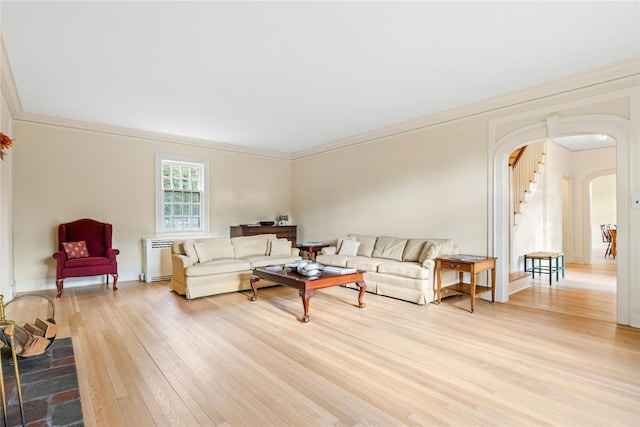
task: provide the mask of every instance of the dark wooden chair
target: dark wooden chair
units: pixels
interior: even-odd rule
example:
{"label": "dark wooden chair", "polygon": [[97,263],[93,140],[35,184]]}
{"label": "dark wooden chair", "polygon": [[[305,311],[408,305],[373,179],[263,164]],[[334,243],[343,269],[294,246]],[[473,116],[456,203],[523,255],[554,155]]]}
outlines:
{"label": "dark wooden chair", "polygon": [[616,254],[615,252],[616,244],[616,235],[617,233],[616,226],[611,224],[601,224],[600,229],[601,227],[602,241],[607,244],[607,246],[604,257],[611,256],[615,258]]}

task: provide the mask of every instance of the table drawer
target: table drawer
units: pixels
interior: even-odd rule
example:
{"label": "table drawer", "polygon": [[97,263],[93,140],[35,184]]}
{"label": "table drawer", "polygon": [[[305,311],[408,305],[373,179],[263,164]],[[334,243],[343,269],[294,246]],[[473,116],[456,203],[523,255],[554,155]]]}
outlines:
{"label": "table drawer", "polygon": [[457,271],[466,272],[471,272],[471,268],[473,264],[454,261],[441,261],[441,269],[453,270]]}

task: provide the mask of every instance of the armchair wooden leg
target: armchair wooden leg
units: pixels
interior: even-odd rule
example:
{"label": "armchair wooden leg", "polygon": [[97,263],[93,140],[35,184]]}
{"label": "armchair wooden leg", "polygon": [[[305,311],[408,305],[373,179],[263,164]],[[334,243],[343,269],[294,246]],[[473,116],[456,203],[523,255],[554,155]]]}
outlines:
{"label": "armchair wooden leg", "polygon": [[63,279],[57,279],[56,281],[57,293],[56,298],[60,298],[63,288]]}
{"label": "armchair wooden leg", "polygon": [[114,277],[113,290],[115,291],[117,290],[117,286],[118,274],[112,274],[113,279]]}

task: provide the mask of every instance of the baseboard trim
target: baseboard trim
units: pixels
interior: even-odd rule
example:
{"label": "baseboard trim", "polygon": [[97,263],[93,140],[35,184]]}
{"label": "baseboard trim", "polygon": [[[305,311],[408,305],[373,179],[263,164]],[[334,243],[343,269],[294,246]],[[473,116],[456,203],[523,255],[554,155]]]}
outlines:
{"label": "baseboard trim", "polygon": [[[44,278],[40,278],[16,280],[15,285],[15,292],[18,293],[37,292],[41,291],[56,290],[55,277],[48,277]],[[66,289],[85,286],[105,284],[105,275],[100,276],[96,276],[77,278],[69,278],[64,280],[64,288]],[[139,281],[139,271],[132,271],[128,272],[119,272],[118,282],[129,281]],[[109,283],[111,287],[113,282],[113,278],[109,277]]]}

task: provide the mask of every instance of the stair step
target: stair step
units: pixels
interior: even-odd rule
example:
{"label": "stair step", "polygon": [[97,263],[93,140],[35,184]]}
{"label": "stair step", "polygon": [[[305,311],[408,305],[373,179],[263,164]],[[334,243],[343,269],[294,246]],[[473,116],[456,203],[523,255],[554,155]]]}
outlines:
{"label": "stair step", "polygon": [[513,282],[519,280],[523,278],[529,277],[529,274],[522,271],[515,271],[517,272],[513,272],[509,273],[509,282]]}

